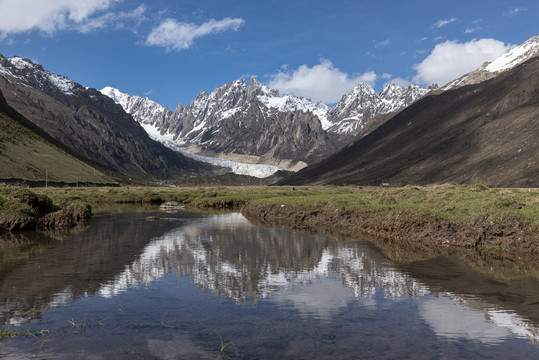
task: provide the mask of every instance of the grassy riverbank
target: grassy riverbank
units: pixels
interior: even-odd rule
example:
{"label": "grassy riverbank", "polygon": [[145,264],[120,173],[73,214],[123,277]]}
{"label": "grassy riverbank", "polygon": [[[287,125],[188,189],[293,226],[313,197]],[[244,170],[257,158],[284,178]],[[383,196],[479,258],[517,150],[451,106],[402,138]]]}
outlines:
{"label": "grassy riverbank", "polygon": [[399,188],[310,186],[293,188],[260,186],[242,187],[177,187],[63,188],[46,188],[32,189],[36,194],[50,198],[54,203],[61,204],[75,200],[98,204],[150,204],[173,200],[180,201],[190,207],[201,209],[221,209],[240,210],[249,218],[265,224],[288,226],[305,229],[319,230],[349,236],[367,233],[425,249],[437,247],[475,247],[501,252],[516,250],[522,252],[539,253],[539,189],[493,189],[480,185],[467,185],[445,184],[425,187],[409,186]]}

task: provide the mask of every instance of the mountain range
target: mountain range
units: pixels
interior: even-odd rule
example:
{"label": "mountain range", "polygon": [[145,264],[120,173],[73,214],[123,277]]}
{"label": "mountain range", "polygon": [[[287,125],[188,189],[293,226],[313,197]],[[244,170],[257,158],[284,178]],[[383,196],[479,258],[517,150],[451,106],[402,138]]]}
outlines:
{"label": "mountain range", "polygon": [[149,99],[125,94],[114,88],[106,87],[100,91],[119,104],[150,132],[157,139],[165,143],[173,143],[194,152],[235,158],[247,156],[255,157],[255,161],[294,169],[323,159],[343,146],[359,134],[374,117],[398,111],[425,95],[430,90],[413,85],[404,88],[396,84],[388,84],[378,95],[369,84],[359,84],[337,104],[332,108],[320,102],[316,103],[308,99],[291,95],[281,96],[278,91],[261,84],[253,77],[247,85],[242,78],[215,89],[209,94],[203,91],[185,108],[179,105],[174,112]]}
{"label": "mountain range", "polygon": [[[281,183],[378,184],[383,181],[395,184],[453,181],[462,182],[481,182],[497,186],[538,186],[537,111],[539,86],[536,82],[539,36],[535,36],[496,59],[440,88],[387,84],[379,94],[368,84],[359,84],[332,107],[293,95],[282,95],[253,78],[246,84],[241,78],[217,88],[209,94],[203,91],[186,107],[180,105],[173,111],[146,98],[128,95],[108,86],[100,91],[85,87],[65,77],[46,71],[42,66],[22,57],[6,58],[0,55],[0,89],[4,97],[4,112],[14,113],[39,136],[94,168],[115,170],[149,179],[166,179],[222,173],[233,168],[247,173],[258,166],[257,172],[265,176],[279,169],[302,170]],[[3,168],[12,159],[6,150],[0,158]],[[8,143],[3,139],[0,148]]]}
{"label": "mountain range", "polygon": [[367,135],[358,139],[330,157],[283,180],[280,184],[356,184],[379,185],[429,184],[447,182],[470,183],[483,183],[489,186],[508,187],[534,187],[539,185],[539,77],[539,57],[534,57],[526,62],[508,70],[489,80],[473,85],[464,86],[425,97],[406,108]]}
{"label": "mountain range", "polygon": [[212,173],[216,170],[213,166],[201,163],[188,158],[151,139],[140,125],[118,105],[95,89],[87,88],[65,77],[47,72],[41,65],[35,64],[28,59],[18,57],[6,58],[0,55],[0,88],[8,104],[15,110],[43,130],[50,136],[80,156],[120,171],[146,178],[165,179],[193,174]]}

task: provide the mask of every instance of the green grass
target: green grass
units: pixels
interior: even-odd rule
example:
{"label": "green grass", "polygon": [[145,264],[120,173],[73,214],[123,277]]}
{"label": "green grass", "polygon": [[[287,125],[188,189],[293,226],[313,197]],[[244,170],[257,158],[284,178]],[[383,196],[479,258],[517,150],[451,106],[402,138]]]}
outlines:
{"label": "green grass", "polygon": [[323,209],[329,211],[340,210],[344,211],[357,209],[370,210],[381,215],[400,210],[410,210],[433,215],[437,218],[459,222],[474,219],[480,216],[503,217],[518,215],[528,220],[532,226],[539,226],[539,189],[488,188],[482,185],[468,185],[444,184],[429,186],[407,186],[399,188],[319,186],[297,187],[293,191],[288,187],[249,186],[245,187],[162,187],[75,188],[35,189],[37,193],[46,194],[57,203],[75,197],[87,202],[108,204],[121,203],[147,204],[175,200],[195,208],[205,208],[229,202],[241,205],[247,202]]}
{"label": "green grass", "polygon": [[73,183],[87,183],[85,182],[104,184],[116,182],[110,180],[108,176],[68,154],[40,137],[4,114],[0,112],[0,179],[21,179],[31,181],[41,181]]}

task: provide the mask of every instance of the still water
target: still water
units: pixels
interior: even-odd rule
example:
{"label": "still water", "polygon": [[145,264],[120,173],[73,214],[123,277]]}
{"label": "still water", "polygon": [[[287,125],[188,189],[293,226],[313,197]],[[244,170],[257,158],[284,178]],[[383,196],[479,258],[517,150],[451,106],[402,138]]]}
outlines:
{"label": "still water", "polygon": [[[536,279],[523,279],[503,282],[475,273],[461,261],[444,258],[403,265],[393,263],[370,243],[358,241],[336,242],[324,235],[303,233],[286,228],[259,227],[250,223],[240,214],[127,212],[96,215],[89,227],[62,240],[41,237],[37,246],[33,234],[16,237],[20,246],[15,249],[3,245],[0,266],[0,327],[24,334],[16,338],[1,340],[0,359],[213,359],[218,357],[236,359],[524,359],[539,359],[539,287]],[[157,221],[144,220],[149,215],[159,216]]]}

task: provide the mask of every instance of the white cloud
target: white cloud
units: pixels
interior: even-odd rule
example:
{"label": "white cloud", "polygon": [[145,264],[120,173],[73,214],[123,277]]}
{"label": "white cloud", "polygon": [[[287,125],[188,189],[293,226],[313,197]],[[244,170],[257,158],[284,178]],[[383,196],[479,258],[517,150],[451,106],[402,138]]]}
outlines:
{"label": "white cloud", "polygon": [[439,20],[434,24],[433,25],[434,27],[439,28],[443,27],[452,23],[456,21],[458,19],[454,18],[449,18],[451,19],[443,19]]}
{"label": "white cloud", "polygon": [[328,59],[321,59],[321,63],[312,67],[305,65],[301,65],[298,69],[291,71],[282,71],[272,75],[268,85],[284,94],[292,94],[309,98],[315,101],[321,101],[325,103],[334,103],[340,100],[343,95],[349,92],[358,84],[362,82],[373,85],[379,75],[371,71],[352,76],[339,70]]}
{"label": "white cloud", "polygon": [[182,23],[170,18],[165,20],[157,27],[153,29],[146,39],[146,45],[151,46],[161,46],[167,48],[167,50],[175,50],[180,51],[189,48],[195,39],[201,37],[216,33],[220,33],[229,30],[237,31],[239,27],[243,25],[245,21],[240,18],[227,18],[217,21],[212,19],[207,22],[200,25],[189,23]]}
{"label": "white cloud", "polygon": [[87,24],[92,21],[91,17],[97,13],[108,9],[115,3],[122,0],[87,0],[83,1],[63,0],[0,0],[0,38],[5,38],[10,35],[35,30],[41,31],[49,35],[53,35],[56,31],[73,28]]}
{"label": "white cloud", "polygon": [[131,11],[115,13],[111,12],[108,12],[100,16],[88,19],[88,20],[80,24],[72,26],[75,29],[83,33],[87,33],[95,30],[112,26],[119,28],[124,27],[126,21],[135,20],[139,23],[145,20],[144,14],[147,10],[146,6],[143,4]]}
{"label": "white cloud", "polygon": [[467,73],[476,69],[487,61],[491,61],[502,54],[511,47],[510,45],[494,39],[475,39],[465,43],[460,43],[457,41],[447,41],[437,44],[430,54],[419,64],[414,65],[414,69],[418,72],[413,81],[423,84],[437,83],[438,85],[442,85]]}
{"label": "white cloud", "polygon": [[393,78],[393,79],[385,83],[384,86],[385,86],[388,84],[393,83],[399,85],[403,87],[407,87],[412,84],[411,83],[410,81],[399,77],[395,78]]}
{"label": "white cloud", "polygon": [[517,7],[515,8],[506,10],[505,12],[504,10],[504,16],[511,17],[517,16],[520,13],[528,10],[525,8]]}
{"label": "white cloud", "polygon": [[380,48],[387,47],[392,42],[388,39],[386,39],[382,41],[374,41],[374,44],[375,48]]}

